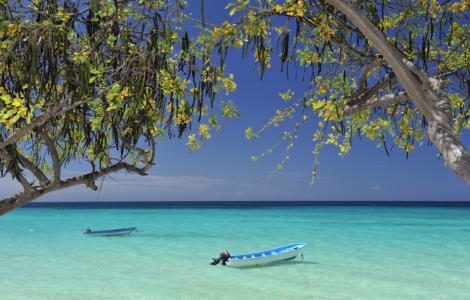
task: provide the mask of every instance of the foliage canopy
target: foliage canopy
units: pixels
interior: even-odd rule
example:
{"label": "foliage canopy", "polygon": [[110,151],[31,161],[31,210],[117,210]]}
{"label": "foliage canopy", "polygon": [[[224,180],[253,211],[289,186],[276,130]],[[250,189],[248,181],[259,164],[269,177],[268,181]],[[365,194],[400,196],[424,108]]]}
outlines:
{"label": "foliage canopy", "polygon": [[[279,59],[286,75],[300,74],[306,88],[304,95],[297,96],[290,90],[280,91],[279,97],[286,103],[260,130],[246,129],[247,139],[259,137],[266,128],[279,125],[287,119],[294,119],[295,126],[282,134],[286,144],[286,157],[277,167],[280,171],[288,159],[299,128],[313,122],[314,153],[313,178],[316,173],[320,149],[325,145],[335,145],[343,156],[350,151],[353,139],[364,137],[375,141],[388,155],[393,147],[401,149],[408,155],[419,145],[430,141],[434,144],[448,166],[470,184],[470,156],[459,138],[463,130],[469,128],[470,56],[468,13],[468,1],[448,1],[426,0],[404,1],[289,0],[233,1],[227,5],[228,19],[221,24],[212,24],[192,18],[183,0],[138,1],[94,0],[83,2],[64,0],[0,1],[0,176],[10,175],[24,187],[22,192],[0,202],[0,214],[22,205],[46,193],[82,183],[96,190],[95,179],[122,169],[144,175],[154,162],[156,142],[164,137],[181,137],[196,121],[201,122],[196,131],[187,134],[189,148],[196,151],[211,136],[212,129],[219,130],[218,116],[230,118],[239,116],[235,104],[222,98],[237,88],[233,75],[226,72],[224,63],[229,49],[240,49],[245,57],[252,55],[261,75],[271,70],[272,59]],[[72,161],[87,162],[91,171],[80,176],[64,179],[60,171]]]}
{"label": "foliage canopy", "polygon": [[[428,131],[435,115],[443,112],[444,117],[437,118],[440,125],[445,124],[448,133],[458,139],[464,129],[470,128],[469,96],[470,90],[470,51],[468,15],[470,6],[468,1],[443,1],[429,0],[407,1],[352,1],[353,6],[346,1],[250,1],[238,0],[227,5],[230,15],[239,16],[236,21],[213,28],[208,45],[215,43],[242,47],[245,55],[252,53],[261,73],[270,71],[272,59],[279,59],[288,77],[301,77],[306,84],[306,92],[296,98],[291,90],[279,93],[280,98],[288,103],[283,109],[278,109],[273,117],[258,131],[248,127],[245,133],[248,139],[259,137],[264,130],[272,126],[277,127],[288,118],[296,120],[294,127],[282,134],[286,142],[285,157],[278,166],[279,171],[288,159],[300,126],[316,123],[313,135],[315,157],[312,178],[315,177],[320,149],[325,145],[335,145],[342,157],[349,152],[354,138],[365,137],[376,142],[378,148],[383,148],[387,156],[394,147],[402,150],[407,157],[416,147],[430,142],[440,144],[428,136]],[[404,69],[418,79],[416,87],[428,94],[427,102],[437,104],[429,115],[411,98],[397,75],[399,71],[391,66],[389,60],[358,25],[339,8],[346,5],[355,10],[352,14],[365,16],[373,27],[386,39],[385,48],[398,52],[395,56],[407,63]],[[272,152],[272,147],[260,155],[252,157],[256,160]],[[448,151],[438,148],[443,156]],[[446,164],[452,163],[445,157]]]}
{"label": "foliage canopy", "polygon": [[[0,1],[0,176],[9,174],[23,185],[24,192],[2,202],[17,206],[47,192],[82,183],[96,189],[94,180],[108,173],[123,169],[143,175],[154,162],[156,138],[180,136],[196,121],[203,121],[197,132],[202,139],[210,138],[209,128],[220,129],[216,114],[231,118],[238,114],[231,101],[217,107],[220,113],[208,115],[218,93],[222,91],[230,94],[236,87],[232,75],[225,76],[222,65],[212,62],[211,53],[195,38],[191,38],[183,26],[185,1],[96,1]],[[91,172],[78,177],[62,180],[61,169],[72,161],[88,162]],[[193,133],[187,143],[192,150],[200,147],[200,143]]]}

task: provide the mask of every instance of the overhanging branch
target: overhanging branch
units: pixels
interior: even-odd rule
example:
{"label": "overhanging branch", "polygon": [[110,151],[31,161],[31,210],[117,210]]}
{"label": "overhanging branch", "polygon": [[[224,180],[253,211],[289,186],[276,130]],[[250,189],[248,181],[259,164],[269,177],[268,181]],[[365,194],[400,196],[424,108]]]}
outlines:
{"label": "overhanging branch", "polygon": [[0,216],[14,209],[22,206],[30,202],[39,197],[54,191],[56,191],[72,187],[72,186],[83,185],[87,186],[94,185],[94,183],[97,179],[106,175],[124,170],[130,173],[134,173],[143,176],[147,175],[145,168],[139,168],[124,162],[120,162],[98,171],[92,172],[65,180],[61,181],[55,185],[50,185],[29,190],[18,194],[12,197],[4,199],[0,201]]}
{"label": "overhanging branch", "polygon": [[[352,96],[347,99],[346,99],[349,105],[355,104],[357,102],[363,102],[379,93],[384,87],[390,84],[394,81],[395,77],[394,73],[389,73],[378,81],[374,86],[368,89],[364,87],[359,86],[356,92],[354,92]],[[365,79],[360,79],[365,81],[367,80]],[[361,76],[364,75],[364,71]]]}
{"label": "overhanging branch", "polygon": [[52,160],[52,164],[54,176],[51,185],[54,185],[60,182],[61,178],[61,166],[60,159],[55,143],[48,134],[41,129],[40,130],[39,128],[38,133],[45,143]]}
{"label": "overhanging branch", "polygon": [[362,72],[358,81],[358,87],[357,92],[360,93],[361,93],[366,90],[367,86],[367,80],[369,76],[369,73],[376,68],[376,65],[371,63],[371,64],[366,65],[362,71]]}
{"label": "overhanging branch", "polygon": [[47,176],[27,158],[19,153],[17,153],[17,155],[21,165],[32,173],[39,181],[40,185],[45,185],[49,184],[49,180]]}
{"label": "overhanging branch", "polygon": [[369,109],[376,107],[395,104],[404,104],[408,99],[408,98],[405,92],[401,92],[397,94],[388,94],[381,97],[375,96],[372,97],[359,102],[354,102],[353,104],[349,104],[345,106],[344,111],[345,115],[350,115],[364,110]]}

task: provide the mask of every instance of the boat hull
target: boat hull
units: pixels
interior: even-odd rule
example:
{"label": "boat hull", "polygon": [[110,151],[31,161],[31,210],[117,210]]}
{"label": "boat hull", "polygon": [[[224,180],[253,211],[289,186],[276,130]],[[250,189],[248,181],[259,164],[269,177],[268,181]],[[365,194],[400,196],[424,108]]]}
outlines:
{"label": "boat hull", "polygon": [[89,232],[85,232],[82,234],[89,236],[117,236],[128,235],[136,231],[137,229],[136,227],[132,227],[130,228],[125,228],[110,230],[93,231]]}
{"label": "boat hull", "polygon": [[227,264],[234,267],[247,267],[252,266],[263,265],[281,261],[288,260],[296,258],[300,254],[301,254],[305,245],[304,243],[296,243],[272,249],[254,253],[244,254],[232,256],[228,260]]}

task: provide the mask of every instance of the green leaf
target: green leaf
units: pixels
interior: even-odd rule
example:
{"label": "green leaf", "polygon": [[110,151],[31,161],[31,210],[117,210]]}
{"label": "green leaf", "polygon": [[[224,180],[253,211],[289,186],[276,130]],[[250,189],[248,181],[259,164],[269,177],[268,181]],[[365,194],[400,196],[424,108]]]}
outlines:
{"label": "green leaf", "polygon": [[225,118],[236,118],[240,117],[240,114],[234,103],[231,100],[227,103],[223,103],[222,106],[222,116]]}
{"label": "green leaf", "polygon": [[0,95],[0,99],[2,99],[4,103],[8,105],[11,104],[12,100],[12,98],[9,94],[5,94],[1,96]]}

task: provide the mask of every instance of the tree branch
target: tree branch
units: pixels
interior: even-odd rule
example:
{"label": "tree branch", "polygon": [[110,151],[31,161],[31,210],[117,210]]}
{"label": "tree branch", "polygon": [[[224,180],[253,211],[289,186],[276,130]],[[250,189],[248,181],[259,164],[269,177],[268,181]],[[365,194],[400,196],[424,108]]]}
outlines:
{"label": "tree branch", "polygon": [[328,3],[343,13],[355,25],[383,56],[390,65],[411,101],[414,103],[427,120],[429,125],[428,132],[428,136],[431,141],[443,156],[446,164],[450,168],[468,184],[470,184],[470,155],[458,138],[453,132],[451,125],[450,102],[446,93],[441,90],[437,82],[430,81],[427,75],[423,73],[412,64],[408,62],[398,49],[388,42],[384,36],[358,9],[354,7],[346,0],[324,0]]}
{"label": "tree branch", "polygon": [[[17,179],[22,186],[24,191],[23,193],[29,193],[33,190],[31,183],[23,176],[22,172],[23,170],[17,165],[20,161],[20,159],[16,160],[13,159],[10,154],[0,151],[0,158],[6,162],[6,164],[13,164],[12,168],[11,173],[14,179]],[[15,153],[20,157],[22,156],[18,153]]]}
{"label": "tree branch", "polygon": [[394,78],[395,80],[395,76],[393,73],[389,73],[384,77],[377,82],[374,86],[370,88],[365,90],[360,87],[358,89],[356,92],[354,92],[353,96],[349,97],[346,99],[349,105],[353,105],[357,102],[363,102],[372,97],[376,94],[387,85],[391,83]]}
{"label": "tree branch", "polygon": [[0,216],[12,210],[28,203],[39,197],[54,191],[60,190],[83,184],[87,186],[94,185],[94,181],[103,176],[123,170],[125,170],[130,173],[134,173],[143,176],[148,175],[143,168],[139,168],[124,162],[119,162],[107,168],[75,177],[62,181],[58,184],[34,189],[29,192],[23,192],[9,198],[4,199],[0,201]]}
{"label": "tree branch", "polygon": [[389,63],[400,82],[409,96],[427,119],[429,120],[435,117],[436,112],[433,108],[433,103],[429,103],[428,99],[421,88],[420,83],[411,71],[404,61],[404,57],[398,50],[398,49],[388,42],[381,31],[377,29],[371,21],[361,13],[358,9],[354,7],[346,0],[324,0],[328,3],[343,13],[349,19],[351,23],[359,29],[364,35],[377,49],[383,56],[385,60]]}
{"label": "tree branch", "polygon": [[15,175],[22,186],[24,190],[23,193],[26,194],[30,194],[33,189],[32,185],[29,182],[22,174],[18,172]]}
{"label": "tree branch", "polygon": [[32,173],[39,181],[41,185],[46,185],[50,183],[50,181],[48,177],[37,167],[29,160],[24,156],[17,152],[17,154],[20,164]]}
{"label": "tree branch", "polygon": [[408,99],[408,98],[405,92],[401,92],[397,94],[388,94],[381,97],[376,96],[363,100],[365,101],[356,102],[353,104],[348,104],[344,107],[344,111],[345,115],[350,115],[364,110],[369,109],[376,107],[395,104],[404,104]]}
{"label": "tree branch", "polygon": [[358,82],[358,86],[357,93],[362,93],[366,90],[367,86],[367,80],[371,71],[376,68],[376,65],[372,63],[367,65],[366,65],[362,72]]}
{"label": "tree branch", "polygon": [[429,138],[442,155],[447,166],[451,169],[468,184],[470,184],[470,155],[458,138],[454,134],[451,127],[438,122],[430,122],[427,134]]}
{"label": "tree branch", "polygon": [[0,159],[5,160],[3,161],[7,162],[11,161],[11,157],[7,154],[2,151],[0,151]]}
{"label": "tree branch", "polygon": [[55,143],[47,133],[42,130],[44,129],[39,129],[38,132],[39,136],[43,139],[45,143],[49,153],[51,157],[54,176],[52,182],[49,184],[54,185],[59,183],[61,179],[61,166],[60,159]]}

